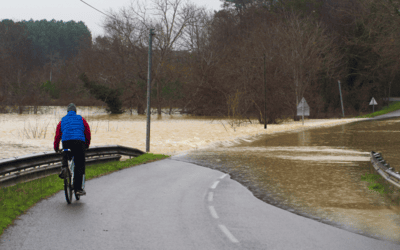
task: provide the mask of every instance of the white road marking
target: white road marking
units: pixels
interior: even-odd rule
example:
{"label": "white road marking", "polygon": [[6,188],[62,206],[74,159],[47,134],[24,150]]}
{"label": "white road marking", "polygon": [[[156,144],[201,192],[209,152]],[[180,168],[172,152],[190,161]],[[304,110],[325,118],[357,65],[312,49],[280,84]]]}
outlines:
{"label": "white road marking", "polygon": [[209,209],[212,216],[216,219],[218,219],[218,216],[213,206],[209,206]]}
{"label": "white road marking", "polygon": [[220,181],[216,181],[211,187],[213,189],[215,189],[219,182]]}
{"label": "white road marking", "polygon": [[210,203],[213,199],[213,192],[209,192],[208,199],[208,200]]}
{"label": "white road marking", "polygon": [[234,243],[238,243],[239,242],[230,232],[224,225],[219,224],[220,229],[224,232],[227,237]]}
{"label": "white road marking", "polygon": [[226,174],[222,175],[219,179],[222,179],[226,176],[228,175]]}

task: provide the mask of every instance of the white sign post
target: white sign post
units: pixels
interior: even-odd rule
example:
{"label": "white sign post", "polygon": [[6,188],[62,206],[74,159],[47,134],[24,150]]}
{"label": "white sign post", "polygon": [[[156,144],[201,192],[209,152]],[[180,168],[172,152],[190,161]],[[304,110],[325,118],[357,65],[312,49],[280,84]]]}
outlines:
{"label": "white sign post", "polygon": [[302,116],[302,125],[304,125],[304,116],[309,116],[310,111],[309,106],[306,101],[304,97],[303,97],[300,103],[298,104],[297,109],[297,116]]}
{"label": "white sign post", "polygon": [[369,105],[373,105],[373,113],[374,111],[374,106],[377,105],[378,105],[373,96],[369,104]]}

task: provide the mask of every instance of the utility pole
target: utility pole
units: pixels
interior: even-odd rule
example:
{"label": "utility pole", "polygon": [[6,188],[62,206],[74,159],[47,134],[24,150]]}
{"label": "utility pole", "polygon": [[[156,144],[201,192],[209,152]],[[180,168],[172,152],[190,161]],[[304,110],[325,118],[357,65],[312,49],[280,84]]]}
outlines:
{"label": "utility pole", "polygon": [[340,80],[338,80],[339,88],[341,103],[342,110],[343,116],[344,119],[344,112],[343,103],[341,89],[340,84]]}
{"label": "utility pole", "polygon": [[265,92],[264,107],[264,129],[267,129],[267,121],[266,106],[266,95],[267,97],[266,90],[266,74],[265,70],[266,72],[265,66],[266,68],[265,63],[265,53],[264,55],[264,86]]}
{"label": "utility pole", "polygon": [[302,112],[302,124],[304,127],[304,110],[305,104],[303,101]]}
{"label": "utility pole", "polygon": [[155,35],[153,32],[154,29],[150,29],[149,38],[149,43],[148,62],[148,77],[147,96],[147,122],[146,141],[146,152],[149,152],[150,150],[150,118],[151,112],[150,103],[151,83],[151,77],[152,57],[152,36]]}
{"label": "utility pole", "polygon": [[389,92],[387,105],[389,106],[390,99],[390,95],[391,81],[389,84]]}

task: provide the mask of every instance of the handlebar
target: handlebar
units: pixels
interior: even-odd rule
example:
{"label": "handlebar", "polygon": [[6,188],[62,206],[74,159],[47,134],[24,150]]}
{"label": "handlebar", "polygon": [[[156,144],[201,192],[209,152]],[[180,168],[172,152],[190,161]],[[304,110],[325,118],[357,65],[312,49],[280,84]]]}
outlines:
{"label": "handlebar", "polygon": [[[63,148],[62,148],[58,150],[57,153],[61,154],[64,150]],[[84,151],[87,151],[88,149],[89,148],[84,148]],[[72,151],[69,149],[67,149],[67,151]]]}

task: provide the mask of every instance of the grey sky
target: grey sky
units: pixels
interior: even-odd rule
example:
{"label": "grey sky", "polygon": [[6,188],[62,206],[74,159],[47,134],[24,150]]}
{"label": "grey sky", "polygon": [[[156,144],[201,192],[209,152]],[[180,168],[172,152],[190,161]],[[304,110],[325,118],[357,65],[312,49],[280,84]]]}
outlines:
{"label": "grey sky", "polygon": [[[85,2],[90,5],[106,14],[108,14],[111,8],[114,13],[118,13],[123,7],[129,7],[132,0],[85,0],[83,2],[79,0],[13,0],[11,1],[2,1],[0,8],[0,20],[6,19],[10,19],[15,22],[23,20],[29,21],[32,17],[33,21],[45,19],[49,21],[53,19],[57,21],[61,20],[65,22],[72,20],[76,22],[81,21],[85,23],[91,32],[93,38],[99,35],[104,35],[103,28],[100,26],[106,16],[103,14],[83,3]],[[222,3],[218,0],[188,0],[198,6],[204,6],[209,9],[219,11]]]}

